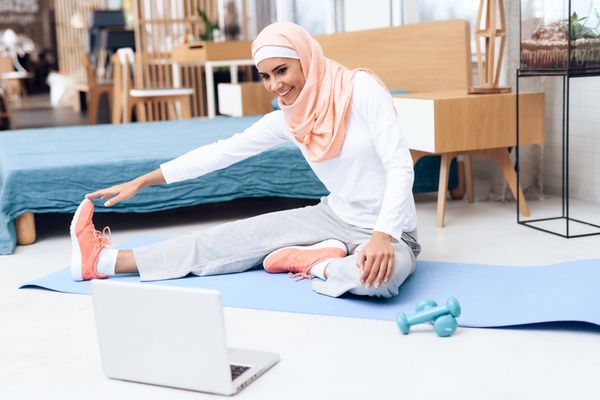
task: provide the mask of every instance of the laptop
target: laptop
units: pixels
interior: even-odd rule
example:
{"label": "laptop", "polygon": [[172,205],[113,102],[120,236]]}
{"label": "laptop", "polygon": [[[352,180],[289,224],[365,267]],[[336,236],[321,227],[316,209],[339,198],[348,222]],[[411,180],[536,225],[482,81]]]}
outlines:
{"label": "laptop", "polygon": [[221,294],[215,290],[174,287],[105,280],[92,280],[93,302],[100,350],[104,372],[110,378],[233,396],[280,360],[277,353],[228,348],[226,344],[222,299]]}

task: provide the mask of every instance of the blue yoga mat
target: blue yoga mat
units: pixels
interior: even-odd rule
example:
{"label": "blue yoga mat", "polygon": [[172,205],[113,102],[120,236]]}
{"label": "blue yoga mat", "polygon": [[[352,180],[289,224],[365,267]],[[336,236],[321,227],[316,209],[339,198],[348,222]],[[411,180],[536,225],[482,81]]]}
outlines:
{"label": "blue yoga mat", "polygon": [[[269,274],[261,269],[254,269],[244,273],[203,277],[192,276],[180,279],[143,283],[149,284],[218,289],[221,293],[226,306],[266,310],[385,320],[394,320],[399,311],[412,313],[416,304],[424,298],[432,298],[443,304],[449,296],[457,296],[464,310],[458,320],[459,325],[469,327],[498,327],[558,321],[579,321],[600,325],[600,260],[578,260],[558,264],[530,267],[523,267],[419,261],[415,272],[403,285],[398,296],[390,299],[372,298],[350,295],[334,298],[324,296],[312,291],[309,280],[294,281],[285,274]],[[21,288],[41,288],[67,293],[90,294],[90,282],[73,282],[68,267],[22,285]],[[119,247],[130,248],[154,243],[163,239],[153,236],[142,236]],[[126,281],[139,282],[138,275],[109,278]]]}

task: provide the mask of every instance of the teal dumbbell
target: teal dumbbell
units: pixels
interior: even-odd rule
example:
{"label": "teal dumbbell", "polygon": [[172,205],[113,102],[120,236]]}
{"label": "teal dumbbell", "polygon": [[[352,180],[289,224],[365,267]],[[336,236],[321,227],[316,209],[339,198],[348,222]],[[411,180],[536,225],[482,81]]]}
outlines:
{"label": "teal dumbbell", "polygon": [[458,326],[457,322],[455,317],[449,314],[438,317],[434,323],[434,329],[438,336],[443,337],[448,337],[452,335],[456,330]]}
{"label": "teal dumbbell", "polygon": [[403,334],[408,334],[411,326],[427,322],[434,322],[434,328],[437,334],[443,337],[452,335],[456,329],[457,325],[455,318],[459,316],[461,312],[461,308],[458,300],[454,297],[449,297],[445,306],[439,306],[432,300],[428,299],[421,302],[417,305],[415,314],[408,316],[404,313],[399,313],[396,320],[398,326]]}
{"label": "teal dumbbell", "polygon": [[417,313],[426,309],[429,308],[437,307],[439,305],[432,299],[425,299],[418,303],[415,309],[415,313],[416,311]]}
{"label": "teal dumbbell", "polygon": [[[438,336],[443,337],[447,337],[452,335],[456,330],[458,326],[456,319],[453,315],[449,314],[441,316],[437,318],[433,322],[434,329]],[[437,304],[434,300],[430,299],[426,299],[417,304],[416,308],[416,312],[422,311],[426,309],[432,308],[437,306]],[[459,307],[459,315],[460,313],[460,305]],[[452,299],[456,300],[455,298]]]}

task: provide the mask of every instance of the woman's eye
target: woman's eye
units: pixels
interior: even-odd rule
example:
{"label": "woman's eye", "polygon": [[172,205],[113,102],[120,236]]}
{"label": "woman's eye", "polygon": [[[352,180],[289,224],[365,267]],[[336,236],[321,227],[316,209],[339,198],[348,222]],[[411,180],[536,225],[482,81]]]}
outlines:
{"label": "woman's eye", "polygon": [[269,76],[267,75],[261,75],[261,79],[264,80],[268,80]]}
{"label": "woman's eye", "polygon": [[282,68],[277,71],[279,75],[280,74],[284,74],[286,72],[287,68]]}

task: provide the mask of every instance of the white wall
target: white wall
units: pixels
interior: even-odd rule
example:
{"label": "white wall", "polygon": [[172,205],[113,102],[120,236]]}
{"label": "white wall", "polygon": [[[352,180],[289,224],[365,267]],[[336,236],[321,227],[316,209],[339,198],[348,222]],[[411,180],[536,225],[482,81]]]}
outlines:
{"label": "white wall", "polygon": [[391,13],[390,2],[386,1],[345,0],[343,5],[344,13],[343,23],[344,25],[344,31],[353,31],[377,28],[390,26],[392,17]]}
{"label": "white wall", "polygon": [[[570,84],[569,171],[569,189],[571,197],[600,203],[600,76],[591,78],[571,78]],[[549,77],[545,79],[544,87],[546,95],[546,143],[544,147],[544,184],[546,193],[560,195],[562,186],[561,164],[562,160],[562,135],[561,131],[562,117],[562,79]]]}

